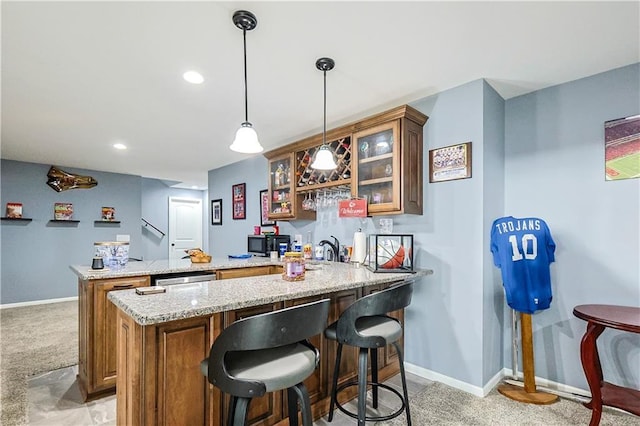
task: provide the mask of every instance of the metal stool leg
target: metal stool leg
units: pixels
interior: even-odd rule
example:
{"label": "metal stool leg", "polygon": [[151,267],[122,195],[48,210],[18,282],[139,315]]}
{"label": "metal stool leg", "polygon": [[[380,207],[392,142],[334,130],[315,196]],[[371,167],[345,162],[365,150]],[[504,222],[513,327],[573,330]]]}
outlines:
{"label": "metal stool leg", "polygon": [[370,348],[371,359],[372,389],[372,399],[373,403],[372,405],[374,409],[378,408],[378,348]]}
{"label": "metal stool leg", "polygon": [[367,381],[367,363],[369,352],[367,348],[360,348],[359,353],[359,362],[358,385],[358,426],[364,426],[366,422],[366,403]]}
{"label": "metal stool leg", "polygon": [[333,415],[337,398],[337,385],[339,373],[339,369],[341,361],[341,357],[343,345],[340,343],[338,343],[336,359],[333,376],[331,393],[330,402],[330,407],[328,417],[328,421],[331,422],[333,418]]}
{"label": "metal stool leg", "polygon": [[397,342],[392,342],[396,350],[398,357],[399,364],[404,398],[404,403],[406,408],[407,426],[411,426],[411,420],[409,404],[409,400],[406,382],[406,376],[404,366],[402,350],[400,346]]}
{"label": "metal stool leg", "polygon": [[300,383],[288,389],[289,403],[289,426],[298,426],[297,402],[299,401],[302,420],[302,426],[312,426],[313,421],[311,413],[310,402],[307,389],[303,383]]}
{"label": "metal stool leg", "polygon": [[248,407],[250,402],[250,398],[237,398],[235,406],[235,413],[233,419],[233,426],[245,426],[247,418],[248,411]]}
{"label": "metal stool leg", "polygon": [[291,387],[287,389],[289,425],[292,426],[298,426],[298,400],[299,394],[298,396],[295,388]]}

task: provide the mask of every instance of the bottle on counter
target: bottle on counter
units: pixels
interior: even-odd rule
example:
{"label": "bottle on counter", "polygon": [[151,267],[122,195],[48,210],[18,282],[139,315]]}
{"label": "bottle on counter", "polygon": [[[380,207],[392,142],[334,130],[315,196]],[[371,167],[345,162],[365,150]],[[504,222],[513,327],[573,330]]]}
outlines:
{"label": "bottle on counter", "polygon": [[286,252],[284,258],[283,279],[289,281],[300,281],[305,279],[305,262],[302,252]]}
{"label": "bottle on counter", "polygon": [[303,247],[303,256],[305,260],[311,260],[313,257],[313,250],[312,235],[310,230],[307,234],[307,240]]}

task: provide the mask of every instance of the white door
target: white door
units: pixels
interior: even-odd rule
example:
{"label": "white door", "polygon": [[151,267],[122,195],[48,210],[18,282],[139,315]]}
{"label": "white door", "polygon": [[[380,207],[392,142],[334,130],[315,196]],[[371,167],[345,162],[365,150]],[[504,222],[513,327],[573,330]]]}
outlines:
{"label": "white door", "polygon": [[198,199],[192,199],[169,197],[169,259],[179,259],[187,255],[184,251],[193,248],[202,248],[202,221],[203,223],[202,201]]}

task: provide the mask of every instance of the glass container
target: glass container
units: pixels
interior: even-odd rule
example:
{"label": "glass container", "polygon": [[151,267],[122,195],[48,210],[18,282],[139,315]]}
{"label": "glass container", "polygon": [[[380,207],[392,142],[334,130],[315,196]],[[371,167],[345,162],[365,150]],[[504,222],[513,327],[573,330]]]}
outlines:
{"label": "glass container", "polygon": [[305,260],[302,252],[285,252],[284,258],[283,279],[289,281],[300,281],[305,279]]}

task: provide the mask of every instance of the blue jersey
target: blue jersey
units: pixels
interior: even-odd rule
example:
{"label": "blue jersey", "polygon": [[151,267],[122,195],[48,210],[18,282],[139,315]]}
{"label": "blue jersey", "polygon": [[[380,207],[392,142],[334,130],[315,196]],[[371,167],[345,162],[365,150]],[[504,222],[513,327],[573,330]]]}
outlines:
{"label": "blue jersey", "polygon": [[553,240],[548,227],[544,220],[537,218],[515,218],[510,216],[500,218],[494,221],[491,231],[491,250],[495,265],[500,268],[508,305],[514,310],[530,314],[536,311],[549,308],[552,298],[551,282],[549,264],[554,261],[555,244]]}

